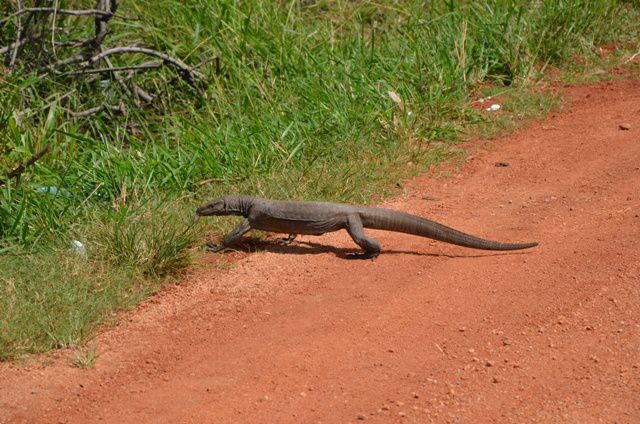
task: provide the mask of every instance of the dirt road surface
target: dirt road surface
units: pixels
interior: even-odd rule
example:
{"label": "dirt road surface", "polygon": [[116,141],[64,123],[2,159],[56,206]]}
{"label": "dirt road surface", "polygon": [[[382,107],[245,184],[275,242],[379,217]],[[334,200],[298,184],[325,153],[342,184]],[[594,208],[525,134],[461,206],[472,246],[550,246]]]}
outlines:
{"label": "dirt road surface", "polygon": [[[370,231],[383,245],[383,254],[374,261],[348,261],[340,257],[354,248],[346,232],[305,238],[289,247],[269,247],[255,254],[235,253],[225,256],[232,266],[215,265],[219,256],[180,285],[163,291],[95,340],[99,356],[93,369],[83,370],[70,366],[66,354],[48,364],[0,365],[0,423],[340,423],[364,421],[378,423],[525,423],[640,423],[640,81],[629,80],[563,89],[570,97],[566,110],[505,138],[469,144],[470,156],[464,165],[444,176],[440,173],[409,180],[403,195],[383,206],[419,214],[480,236],[512,242],[540,241],[539,248],[510,253],[478,251],[400,234]],[[509,167],[495,166],[495,162],[509,162]]]}

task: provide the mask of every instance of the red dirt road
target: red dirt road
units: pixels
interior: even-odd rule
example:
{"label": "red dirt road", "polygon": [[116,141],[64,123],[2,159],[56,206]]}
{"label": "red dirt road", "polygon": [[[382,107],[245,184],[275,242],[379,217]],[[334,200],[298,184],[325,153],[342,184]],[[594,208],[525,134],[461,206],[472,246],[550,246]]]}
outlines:
{"label": "red dirt road", "polygon": [[[232,267],[208,265],[179,286],[165,290],[95,340],[100,355],[93,370],[72,368],[65,357],[48,365],[0,365],[0,423],[230,423],[447,422],[640,423],[640,81],[631,80],[566,89],[571,99],[565,111],[503,139],[468,144],[472,155],[460,170],[447,177],[425,176],[408,181],[406,195],[384,206],[419,214],[487,238],[513,242],[540,241],[538,249],[508,253],[476,251],[400,234],[371,231],[383,246],[383,254],[374,261],[348,261],[338,257],[354,247],[346,233],[304,238],[290,247],[267,247],[265,252],[232,254]],[[497,161],[510,162],[510,167],[495,167]],[[620,130],[620,123],[630,123],[631,130]]]}

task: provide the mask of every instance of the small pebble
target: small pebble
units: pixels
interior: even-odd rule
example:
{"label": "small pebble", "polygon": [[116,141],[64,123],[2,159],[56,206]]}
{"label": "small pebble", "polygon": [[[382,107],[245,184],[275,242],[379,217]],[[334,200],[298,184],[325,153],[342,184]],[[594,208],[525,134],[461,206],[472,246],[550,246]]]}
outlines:
{"label": "small pebble", "polygon": [[622,130],[629,130],[631,129],[631,125],[628,123],[622,123],[619,125],[619,129]]}
{"label": "small pebble", "polygon": [[506,162],[496,162],[495,165],[497,167],[506,167],[510,166],[510,163]]}
{"label": "small pebble", "polygon": [[358,413],[356,419],[362,421],[366,419],[366,418],[365,414],[361,413]]}
{"label": "small pebble", "polygon": [[503,345],[508,346],[506,345],[511,345],[512,342],[511,341],[509,338],[506,337],[502,339],[502,341]]}
{"label": "small pebble", "polygon": [[488,367],[492,367],[494,366],[494,362],[490,360],[487,360],[485,363],[486,366]]}

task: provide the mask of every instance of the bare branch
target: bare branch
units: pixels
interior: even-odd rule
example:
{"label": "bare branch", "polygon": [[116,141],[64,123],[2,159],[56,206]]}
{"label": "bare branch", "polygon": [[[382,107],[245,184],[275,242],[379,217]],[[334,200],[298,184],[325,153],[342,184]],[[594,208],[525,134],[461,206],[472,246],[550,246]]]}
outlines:
{"label": "bare branch", "polygon": [[[25,7],[25,0],[16,0],[17,12],[0,19],[0,28],[12,18],[17,31],[16,40],[8,46],[0,48],[0,54],[8,55],[6,61],[10,63],[10,71],[19,59],[43,76],[50,74],[65,76],[85,75],[82,82],[89,84],[98,80],[102,82],[108,78],[115,80],[121,88],[119,93],[124,95],[116,106],[106,100],[110,95],[109,90],[113,85],[103,85],[103,104],[78,112],[68,110],[70,116],[79,117],[92,115],[105,110],[115,110],[125,114],[129,104],[139,108],[146,102],[151,103],[155,97],[136,84],[135,77],[137,73],[168,66],[176,74],[168,83],[181,79],[186,82],[202,95],[202,88],[205,75],[196,69],[215,60],[216,70],[219,74],[220,62],[218,57],[208,59],[193,67],[188,65],[179,59],[151,48],[132,46],[118,46],[105,49],[103,43],[110,32],[108,26],[109,22],[115,17],[119,4],[119,0],[94,0],[94,9],[64,9],[66,2],[45,0],[35,0],[30,2],[32,7]],[[69,33],[62,27],[59,32],[55,22],[62,20],[57,15],[86,16],[93,17],[94,33],[87,39],[72,39]],[[112,56],[121,54],[137,54],[151,56],[150,60],[137,64],[114,66]],[[38,40],[30,46],[29,52],[39,54],[38,60],[22,58],[25,47],[31,40]],[[62,56],[57,58],[56,51],[59,46],[65,46]],[[46,43],[45,38],[51,33],[51,44]],[[126,104],[123,100],[125,96],[129,98]]]}
{"label": "bare branch", "polygon": [[155,69],[159,68],[163,66],[163,62],[157,61],[153,62],[148,62],[138,65],[124,66],[116,67],[96,68],[92,68],[68,72],[60,74],[66,76],[83,74],[106,73],[112,73],[120,71],[133,70],[144,70]]}
{"label": "bare branch", "polygon": [[[22,27],[22,19],[18,16],[16,35],[16,40],[14,43],[14,48],[12,52],[11,57],[8,68],[10,73],[11,73],[15,65],[16,58],[21,45],[22,33],[23,28]],[[19,10],[22,9],[22,1],[18,0],[17,3]]]}
{"label": "bare branch", "polygon": [[73,117],[84,117],[96,114],[102,111],[107,110],[113,110],[124,114],[126,110],[123,104],[121,103],[117,106],[113,106],[103,103],[101,105],[78,112],[68,110],[69,114]]}
{"label": "bare branch", "polygon": [[148,93],[133,82],[132,83],[133,89],[136,95],[141,98],[148,103],[150,103],[154,100],[153,96]]}
{"label": "bare branch", "polygon": [[76,63],[82,62],[84,60],[84,56],[80,55],[76,55],[65,59],[60,60],[52,64],[48,65],[44,68],[45,71],[50,70],[54,70],[54,68]]}
{"label": "bare branch", "polygon": [[32,156],[25,162],[21,164],[16,167],[7,175],[6,179],[0,181],[0,186],[4,186],[9,180],[13,178],[18,182],[22,174],[28,167],[32,165],[43,156],[50,151],[50,146],[48,143],[43,149]]}
{"label": "bare branch", "polygon": [[55,41],[54,44],[57,47],[68,47],[77,48],[85,46],[91,42],[91,40],[83,40],[77,39],[75,40],[59,41]]}
{"label": "bare branch", "polygon": [[88,62],[91,65],[104,58],[115,54],[126,53],[139,53],[157,57],[161,59],[166,63],[170,64],[177,68],[182,77],[192,86],[196,87],[196,78],[203,79],[205,75],[191,68],[178,59],[172,57],[152,49],[132,46],[128,46],[126,47],[117,47],[106,50],[90,58]]}
{"label": "bare branch", "polygon": [[[116,71],[112,71],[113,78],[114,77],[122,88],[129,96],[132,100],[136,108],[140,108],[141,105],[137,97],[131,91],[127,86],[120,75],[120,73]],[[107,64],[109,68],[113,69],[112,63],[108,57],[103,58]]]}
{"label": "bare branch", "polygon": [[[102,50],[102,43],[108,32],[107,24],[113,15],[109,16],[99,16],[97,14],[94,20],[95,30],[95,36],[91,43],[92,47],[91,52],[87,54],[92,56],[98,53]],[[113,14],[115,11],[112,7],[117,7],[117,1],[105,0],[98,0],[96,7],[101,10],[109,12]]]}
{"label": "bare branch", "polygon": [[15,48],[19,49],[23,45],[32,41],[34,41],[42,38],[46,36],[46,32],[42,32],[31,36],[25,37],[24,37],[18,42],[18,46],[16,48],[16,42],[12,43],[8,46],[0,48],[0,55],[4,55],[5,54],[9,51]]}
{"label": "bare branch", "polygon": [[77,10],[67,9],[61,9],[49,7],[35,7],[31,8],[21,8],[16,12],[1,19],[0,20],[0,25],[14,18],[27,13],[31,14],[36,13],[52,13],[77,16],[106,16],[113,17],[114,13],[108,11],[93,9],[81,9]]}
{"label": "bare branch", "polygon": [[215,56],[207,59],[193,66],[192,69],[198,69],[203,66],[209,63],[214,62],[215,62],[216,74],[220,74],[220,60],[219,56]]}

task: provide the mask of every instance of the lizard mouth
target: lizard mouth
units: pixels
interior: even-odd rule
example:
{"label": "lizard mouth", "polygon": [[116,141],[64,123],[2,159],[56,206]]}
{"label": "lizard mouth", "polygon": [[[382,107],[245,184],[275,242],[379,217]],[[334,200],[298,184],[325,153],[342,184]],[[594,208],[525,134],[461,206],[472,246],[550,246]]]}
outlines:
{"label": "lizard mouth", "polygon": [[225,215],[225,203],[220,199],[216,199],[216,200],[208,202],[202,205],[196,209],[196,214],[200,216],[223,215]]}
{"label": "lizard mouth", "polygon": [[203,206],[196,209],[196,216],[204,216],[211,215],[213,212],[207,206]]}
{"label": "lizard mouth", "polygon": [[204,205],[197,208],[196,213],[197,216],[203,216],[220,215],[222,214],[219,208],[214,207],[210,205]]}

